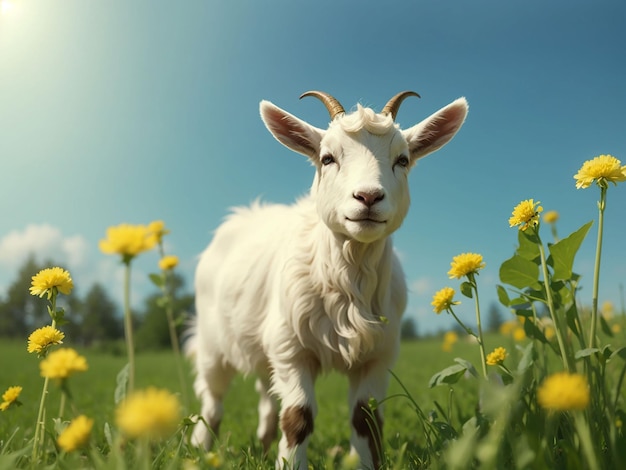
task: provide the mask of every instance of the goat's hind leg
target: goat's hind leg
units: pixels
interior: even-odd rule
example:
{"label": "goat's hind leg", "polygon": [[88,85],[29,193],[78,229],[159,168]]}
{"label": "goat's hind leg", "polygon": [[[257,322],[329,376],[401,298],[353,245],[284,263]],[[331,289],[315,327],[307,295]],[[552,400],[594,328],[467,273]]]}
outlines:
{"label": "goat's hind leg", "polygon": [[198,446],[202,446],[207,449],[211,447],[214,438],[218,433],[223,413],[223,398],[236,371],[233,367],[223,362],[221,358],[214,358],[209,363],[198,360],[198,373],[194,383],[194,387],[196,395],[201,401],[201,415],[205,422],[200,419],[195,426],[191,438],[191,444]]}
{"label": "goat's hind leg", "polygon": [[255,385],[256,390],[259,394],[259,403],[258,408],[259,418],[259,422],[257,430],[257,436],[263,446],[264,452],[267,453],[272,443],[277,438],[278,424],[278,416],[279,408],[276,398],[269,393],[269,380],[264,378],[258,378]]}

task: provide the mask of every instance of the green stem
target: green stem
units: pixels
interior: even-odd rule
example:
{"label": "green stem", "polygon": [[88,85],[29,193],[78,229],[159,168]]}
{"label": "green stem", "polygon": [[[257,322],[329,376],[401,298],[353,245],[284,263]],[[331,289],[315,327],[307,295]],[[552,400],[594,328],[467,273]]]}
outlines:
{"label": "green stem", "polygon": [[474,292],[475,307],[477,328],[478,334],[477,338],[480,352],[482,368],[485,379],[488,377],[486,361],[486,356],[484,346],[481,318],[479,298],[477,285],[474,273],[469,273],[467,276],[470,283]]}
{"label": "green stem", "polygon": [[594,275],[592,299],[591,328],[589,342],[589,348],[595,347],[596,339],[596,334],[598,319],[598,300],[599,280],[603,233],[604,215],[604,211],[606,203],[606,195],[607,187],[600,185],[601,191],[600,200],[598,204],[599,213],[598,224],[598,230],[594,271]]}
{"label": "green stem", "polygon": [[134,389],[135,367],[134,348],[133,334],[132,315],[130,304],[130,289],[131,267],[131,263],[129,259],[126,263],[124,286],[124,319],[125,335],[129,367],[128,392],[132,392]]}
{"label": "green stem", "polygon": [[548,272],[544,248],[538,233],[537,232],[538,245],[540,254],[543,277],[544,286],[546,293],[546,299],[551,318],[555,326],[555,332],[561,355],[565,369],[570,373],[575,371],[575,367],[565,344],[563,337],[564,328],[560,319],[556,314],[554,307],[551,288],[549,280],[549,272]]}
{"label": "green stem", "polygon": [[[32,451],[31,465],[35,468],[38,463],[40,449],[45,435],[45,403],[48,393],[49,378],[45,377],[40,402],[37,418]],[[57,293],[55,288],[51,295],[51,311],[56,313],[56,297]],[[56,320],[52,317],[51,325],[53,329],[56,328]]]}
{"label": "green stem", "polygon": [[574,419],[575,425],[581,444],[584,455],[587,461],[588,467],[591,470],[600,470],[592,442],[591,434],[589,428],[582,412],[578,411],[574,411]]}

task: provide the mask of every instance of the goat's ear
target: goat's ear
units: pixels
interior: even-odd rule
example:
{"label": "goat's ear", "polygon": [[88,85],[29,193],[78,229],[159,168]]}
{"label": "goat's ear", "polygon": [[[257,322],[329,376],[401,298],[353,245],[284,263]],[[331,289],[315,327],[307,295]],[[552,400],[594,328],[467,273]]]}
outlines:
{"label": "goat's ear", "polygon": [[260,113],[263,121],[269,131],[277,140],[290,149],[309,157],[313,159],[317,158],[319,154],[320,144],[324,131],[313,126],[276,106],[270,102],[263,100],[260,104]]}
{"label": "goat's ear", "polygon": [[468,104],[465,98],[460,98],[436,112],[429,117],[418,124],[402,132],[408,143],[412,162],[429,154],[437,150],[442,147],[450,141],[461,127],[466,117],[468,110]]}

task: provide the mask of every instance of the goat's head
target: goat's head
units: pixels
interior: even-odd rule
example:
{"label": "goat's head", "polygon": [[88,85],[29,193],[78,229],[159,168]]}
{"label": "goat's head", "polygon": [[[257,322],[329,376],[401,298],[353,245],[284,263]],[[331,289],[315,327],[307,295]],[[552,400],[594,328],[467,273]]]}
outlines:
{"label": "goat's head", "polygon": [[458,99],[412,127],[402,130],[394,122],[400,103],[408,96],[420,96],[413,92],[403,92],[393,97],[379,114],[358,104],[354,112],[347,114],[339,102],[329,94],[313,91],[301,96],[314,96],[322,101],[330,112],[331,121],[327,130],[316,128],[267,101],[262,101],[260,105],[261,116],[266,126],[276,139],[289,148],[310,158],[317,170],[311,192],[316,201],[319,215],[328,227],[336,233],[366,243],[388,236],[401,225],[409,207],[408,173],[418,159],[440,148],[452,139],[465,120],[468,106],[464,98]]}

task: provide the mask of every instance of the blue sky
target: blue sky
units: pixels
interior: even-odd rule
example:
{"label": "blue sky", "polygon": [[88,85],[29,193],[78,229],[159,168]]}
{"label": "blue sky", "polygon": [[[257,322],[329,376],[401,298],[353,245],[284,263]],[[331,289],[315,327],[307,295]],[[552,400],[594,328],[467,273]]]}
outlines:
{"label": "blue sky", "polygon": [[[423,96],[405,101],[396,120],[407,128],[458,97],[465,96],[471,105],[465,126],[447,147],[421,161],[410,175],[412,207],[403,227],[393,236],[412,290],[408,312],[423,333],[450,326],[449,318],[431,313],[431,295],[443,286],[459,287],[446,276],[452,257],[466,251],[481,253],[487,264],[478,281],[484,311],[494,302],[499,265],[513,254],[517,233],[508,227],[509,214],[518,202],[531,197],[560,212],[559,232],[563,237],[597,216],[598,189],[576,190],[573,177],[584,161],[607,152],[626,162],[626,5],[622,0],[576,1],[322,1],[309,2],[277,1],[67,1],[4,0],[0,21],[0,158],[2,162],[0,241],[0,296],[29,252],[55,259],[69,267],[81,294],[95,281],[111,286],[111,295],[120,298],[120,267],[115,258],[101,254],[96,246],[108,226],[163,219],[172,231],[166,248],[180,257],[190,290],[196,259],[231,206],[246,204],[260,196],[268,201],[289,203],[307,191],[314,173],[307,159],[280,146],[265,129],[258,115],[258,102],[265,98],[320,128],[329,122],[325,109],[316,99],[298,100],[300,93],[314,88],[332,93],[348,110],[359,102],[379,110],[393,94],[410,88]],[[600,299],[619,303],[619,285],[626,282],[626,184],[609,188]],[[575,269],[584,276],[581,300],[590,304],[596,231],[593,226],[578,256]],[[134,303],[152,290],[146,276],[156,264],[156,253],[140,257],[134,275]],[[474,313],[469,299],[457,311],[471,323]]]}

